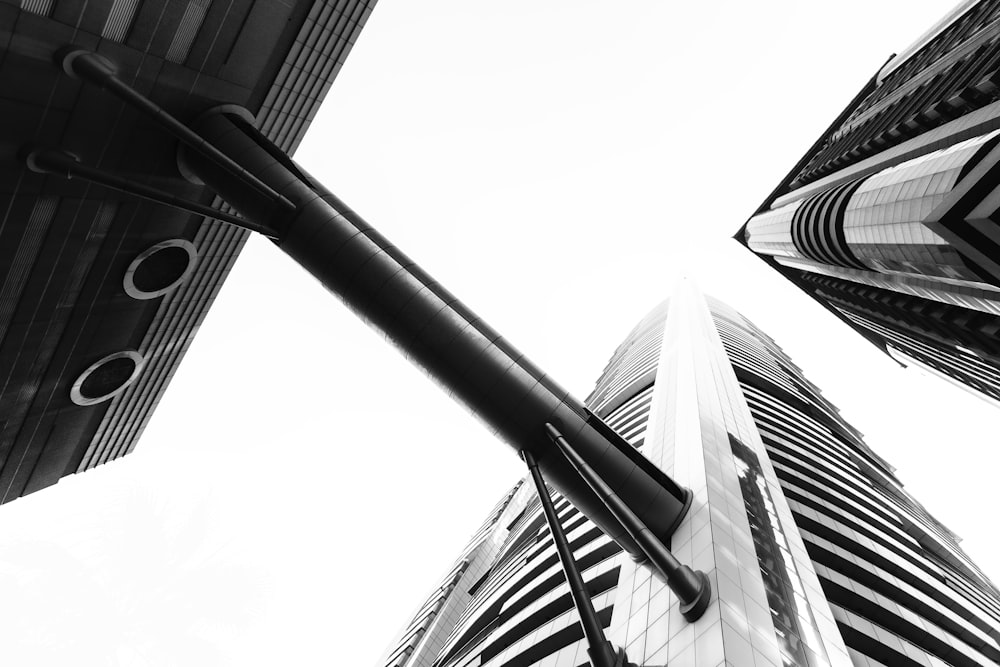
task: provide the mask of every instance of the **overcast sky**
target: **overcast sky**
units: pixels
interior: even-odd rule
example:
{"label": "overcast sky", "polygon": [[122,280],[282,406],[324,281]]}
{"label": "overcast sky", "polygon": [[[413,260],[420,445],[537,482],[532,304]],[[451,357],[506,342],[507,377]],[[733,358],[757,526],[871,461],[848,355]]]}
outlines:
{"label": "overcast sky", "polygon": [[[586,396],[616,345],[685,273],[773,336],[896,471],[911,493],[955,532],[987,573],[1000,580],[996,517],[996,408],[944,382],[897,366],[729,238],[890,53],[901,50],[949,9],[951,3],[904,1],[779,2],[397,1],[381,0],[297,156],[304,166],[579,398]],[[248,245],[147,429],[135,454],[0,508],[2,661],[11,665],[373,665],[500,496],[523,474],[516,456],[271,244],[255,238]]]}

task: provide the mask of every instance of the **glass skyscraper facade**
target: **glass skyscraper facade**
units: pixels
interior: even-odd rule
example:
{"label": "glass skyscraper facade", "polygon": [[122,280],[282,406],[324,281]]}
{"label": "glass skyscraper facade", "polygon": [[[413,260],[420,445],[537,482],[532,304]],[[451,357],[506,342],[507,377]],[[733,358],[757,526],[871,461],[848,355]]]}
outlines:
{"label": "glass skyscraper facade", "polygon": [[856,96],[774,190],[735,237],[836,316],[901,363],[925,368],[1000,405],[1000,349],[996,335],[1000,328],[1000,229],[997,225],[1000,190],[1000,1],[968,0],[960,4],[909,47],[890,59]]}
{"label": "glass skyscraper facade", "polygon": [[[635,561],[558,493],[551,494],[598,616],[612,644],[624,648],[635,665],[707,666],[852,665],[979,665],[1000,663],[1000,593],[958,547],[956,538],[903,489],[889,464],[879,458],[772,340],[737,311],[686,286],[646,316],[615,351],[586,404],[664,472],[693,492],[693,503],[669,545],[680,561],[706,573],[713,587],[709,610],[693,624],[683,620],[677,598],[648,566]],[[504,496],[386,653],[384,667],[578,666],[589,664],[586,642],[534,486],[525,479]]]}

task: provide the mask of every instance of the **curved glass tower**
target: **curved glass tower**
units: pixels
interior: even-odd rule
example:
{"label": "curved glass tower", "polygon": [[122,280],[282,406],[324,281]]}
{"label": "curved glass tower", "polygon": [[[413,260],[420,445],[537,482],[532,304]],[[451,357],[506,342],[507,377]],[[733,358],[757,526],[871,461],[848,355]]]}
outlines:
{"label": "curved glass tower", "polygon": [[[646,316],[615,351],[586,404],[654,464],[694,493],[693,505],[669,545],[680,561],[709,574],[713,592],[709,610],[693,624],[683,620],[676,597],[647,566],[637,563],[564,498],[552,496],[607,638],[637,665],[705,666],[944,665],[1000,664],[1000,593],[959,548],[955,537],[906,493],[890,466],[876,455],[771,339],[733,309],[686,286]],[[502,499],[384,657],[385,667],[579,666],[588,664],[587,645],[533,485],[521,482]]]}
{"label": "curved glass tower", "polygon": [[1000,248],[1000,34],[1000,0],[964,0],[906,49],[890,59],[849,103],[736,234],[737,240],[837,317],[901,364],[917,366],[970,391],[996,405],[1000,405]]}

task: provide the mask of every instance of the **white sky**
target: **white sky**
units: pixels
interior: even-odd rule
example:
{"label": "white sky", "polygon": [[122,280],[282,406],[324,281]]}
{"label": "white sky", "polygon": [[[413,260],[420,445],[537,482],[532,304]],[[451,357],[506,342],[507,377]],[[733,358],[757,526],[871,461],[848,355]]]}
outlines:
{"label": "white sky", "polygon": [[[955,532],[987,573],[1000,580],[1000,546],[995,533],[996,409],[940,380],[902,370],[729,238],[890,53],[900,50],[949,9],[949,1],[733,2],[408,2],[381,0],[297,156],[304,166],[581,399],[587,394],[613,350],[638,319],[670,292],[676,277],[685,272],[771,334],[878,451],[894,465],[909,490]],[[269,243],[254,238],[239,261],[134,455],[0,508],[0,623],[4,665],[373,665],[497,499],[523,472],[518,458]]]}

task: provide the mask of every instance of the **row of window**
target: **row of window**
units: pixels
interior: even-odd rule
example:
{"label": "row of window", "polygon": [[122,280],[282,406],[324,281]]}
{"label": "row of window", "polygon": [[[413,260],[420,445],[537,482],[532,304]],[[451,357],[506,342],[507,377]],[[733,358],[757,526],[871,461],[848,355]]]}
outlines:
{"label": "row of window", "polygon": [[[883,101],[848,121],[841,132],[831,135],[824,147],[814,156],[793,181],[792,187],[798,187],[968,112],[992,102],[1000,91],[990,78],[1000,67],[1000,41],[996,38],[1000,26],[993,22],[977,35],[960,31],[942,33],[938,40],[970,39],[975,45],[960,57],[944,57],[940,67],[930,68],[926,75],[921,76],[922,70],[913,70],[926,54],[945,55],[933,41],[904,68],[887,79],[870,97],[876,97],[893,90],[896,81],[902,79],[905,71],[917,86],[901,87]],[[962,45],[955,43],[950,51],[961,50]]]}

